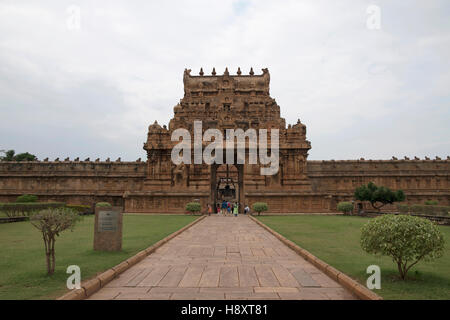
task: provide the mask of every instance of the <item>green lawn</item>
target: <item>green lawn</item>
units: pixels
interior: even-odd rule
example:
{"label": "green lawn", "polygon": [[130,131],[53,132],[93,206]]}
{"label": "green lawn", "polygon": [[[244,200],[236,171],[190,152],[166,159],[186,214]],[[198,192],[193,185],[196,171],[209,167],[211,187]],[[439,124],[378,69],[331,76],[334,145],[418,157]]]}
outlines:
{"label": "green lawn", "polygon": [[56,267],[55,274],[50,277],[46,275],[46,267],[43,241],[39,232],[28,221],[4,224],[0,224],[0,299],[53,299],[66,292],[66,279],[70,275],[66,273],[66,268],[70,265],[78,265],[81,269],[82,281],[94,276],[132,256],[138,252],[148,247],[196,219],[196,216],[166,215],[125,215],[123,222],[123,250],[119,252],[93,252],[94,216],[86,216],[78,223],[73,232],[69,230],[64,232],[57,238],[55,246],[56,254]]}
{"label": "green lawn", "polygon": [[316,256],[365,285],[367,277],[366,268],[371,264],[380,266],[382,278],[381,283],[382,289],[374,291],[386,299],[450,299],[450,226],[439,226],[445,238],[446,244],[444,256],[432,262],[420,262],[409,271],[409,279],[405,281],[398,280],[396,267],[390,258],[370,255],[362,251],[359,243],[360,235],[360,229],[370,218],[339,216],[310,216],[268,216],[258,217],[262,222]]}

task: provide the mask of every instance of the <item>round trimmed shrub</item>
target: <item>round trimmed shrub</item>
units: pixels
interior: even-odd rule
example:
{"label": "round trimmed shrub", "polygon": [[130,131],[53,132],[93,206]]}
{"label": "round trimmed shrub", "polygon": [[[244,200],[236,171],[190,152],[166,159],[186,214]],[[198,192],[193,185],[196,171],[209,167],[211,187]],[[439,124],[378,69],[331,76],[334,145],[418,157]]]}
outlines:
{"label": "round trimmed shrub", "polygon": [[30,195],[26,194],[17,197],[15,202],[18,203],[30,203],[37,202],[38,198],[36,195]]}
{"label": "round trimmed shrub", "polygon": [[429,261],[442,256],[444,245],[444,239],[436,224],[426,219],[418,217],[406,215],[386,215],[376,218],[370,221],[361,228],[361,246],[363,250],[371,254],[378,254],[391,257],[397,265],[401,279],[405,280],[408,270],[422,260]]}
{"label": "round trimmed shrub", "polygon": [[259,216],[261,212],[263,212],[268,211],[268,207],[267,203],[263,202],[257,202],[252,205],[252,207],[253,211],[257,212]]}
{"label": "round trimmed shrub", "polygon": [[97,204],[96,202],[96,207],[111,207],[111,204],[107,202],[98,202]]}
{"label": "round trimmed shrub", "polygon": [[193,214],[194,214],[201,211],[201,204],[197,202],[189,202],[188,204],[187,202],[185,209]]}
{"label": "round trimmed shrub", "polygon": [[353,210],[353,203],[351,202],[339,202],[337,206],[337,210],[343,212],[344,214],[348,214],[352,212]]}

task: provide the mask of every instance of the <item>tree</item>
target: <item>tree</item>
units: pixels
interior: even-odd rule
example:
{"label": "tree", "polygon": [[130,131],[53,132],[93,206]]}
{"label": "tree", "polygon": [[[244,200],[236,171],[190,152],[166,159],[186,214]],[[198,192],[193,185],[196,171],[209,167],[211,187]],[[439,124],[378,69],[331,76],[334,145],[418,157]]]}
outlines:
{"label": "tree", "polygon": [[397,265],[401,279],[405,281],[408,270],[422,260],[430,261],[443,255],[444,239],[436,224],[426,219],[418,217],[405,215],[384,215],[370,221],[361,228],[361,246],[363,250],[371,254],[378,254],[390,256]]}
{"label": "tree", "polygon": [[337,209],[345,214],[351,213],[353,210],[353,203],[351,202],[339,202],[337,206]]}
{"label": "tree", "polygon": [[188,211],[192,213],[190,214],[194,214],[201,211],[201,204],[197,202],[189,202],[191,203],[187,203],[185,208],[187,212]]}
{"label": "tree", "polygon": [[257,202],[252,205],[252,207],[253,211],[257,212],[259,217],[261,212],[263,212],[268,211],[268,207],[267,203],[261,202]]}
{"label": "tree", "polygon": [[0,152],[4,153],[6,155],[2,157],[0,157],[0,161],[33,161],[37,160],[37,157],[34,155],[27,152],[18,154],[16,155],[14,150],[10,150],[6,151],[2,150]]}
{"label": "tree", "polygon": [[37,160],[37,157],[34,155],[27,152],[23,153],[21,153],[14,156],[14,161],[33,161]]}
{"label": "tree", "polygon": [[76,211],[68,208],[53,208],[49,209],[45,209],[33,214],[30,218],[32,225],[41,231],[43,237],[45,249],[47,269],[48,274],[51,275],[55,272],[55,246],[56,236],[59,236],[64,230],[71,229],[72,231],[76,223],[80,218]]}
{"label": "tree", "polygon": [[[391,204],[395,202],[403,201],[406,198],[402,190],[393,191],[386,187],[382,186],[376,186],[373,182],[369,182],[367,186],[362,186],[357,188],[354,193],[355,199],[362,201],[369,201],[374,209],[379,211],[381,207],[387,204]],[[379,206],[375,204],[380,203]]]}
{"label": "tree", "polygon": [[2,150],[1,152],[5,154],[5,156],[1,157],[0,156],[0,161],[14,161],[15,150],[14,152],[14,150],[10,150],[6,151]]}

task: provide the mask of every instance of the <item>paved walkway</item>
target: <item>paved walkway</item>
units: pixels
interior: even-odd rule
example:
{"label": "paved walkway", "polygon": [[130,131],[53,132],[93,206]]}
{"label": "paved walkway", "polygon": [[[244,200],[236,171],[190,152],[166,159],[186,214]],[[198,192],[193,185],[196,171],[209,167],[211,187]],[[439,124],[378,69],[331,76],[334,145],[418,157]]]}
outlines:
{"label": "paved walkway", "polygon": [[89,299],[240,299],[356,299],[353,295],[289,248],[267,231],[246,216],[226,217],[213,215],[203,220],[171,240],[139,263],[127,270],[96,293]]}

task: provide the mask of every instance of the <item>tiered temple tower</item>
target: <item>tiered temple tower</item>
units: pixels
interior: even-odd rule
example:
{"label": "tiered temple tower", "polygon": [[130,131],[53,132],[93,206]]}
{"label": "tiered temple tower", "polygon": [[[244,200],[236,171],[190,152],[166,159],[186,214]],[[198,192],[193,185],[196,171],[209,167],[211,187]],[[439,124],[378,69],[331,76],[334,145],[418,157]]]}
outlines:
{"label": "tiered temple tower", "polygon": [[[222,75],[217,75],[214,68],[211,75],[205,76],[202,69],[198,76],[191,75],[191,70],[186,69],[183,76],[184,88],[184,96],[174,108],[174,116],[170,121],[168,127],[160,125],[156,122],[149,126],[147,141],[144,146],[148,156],[146,182],[142,196],[146,195],[146,199],[141,199],[144,207],[151,206],[151,197],[163,193],[169,201],[182,204],[178,199],[197,198],[204,204],[209,203],[214,204],[224,198],[228,200],[237,201],[241,204],[241,208],[250,201],[267,201],[267,197],[279,199],[279,203],[283,203],[283,198],[290,194],[307,194],[312,191],[306,172],[306,161],[311,144],[306,139],[306,126],[299,121],[295,124],[286,126],[285,119],[280,117],[280,107],[270,95],[270,75],[268,69],[262,69],[262,74],[256,76],[251,68],[249,75],[243,75],[239,68],[236,75],[230,75],[227,68]],[[179,141],[170,141],[173,131],[180,128],[187,129],[191,135],[193,144],[194,130],[194,121],[202,121],[202,132],[210,128],[218,129],[225,134],[226,129],[260,129],[267,129],[269,139],[271,129],[279,129],[279,156],[280,160],[278,173],[274,175],[260,175],[261,164],[248,164],[248,150],[245,164],[223,165],[192,164],[182,163],[176,166],[171,160],[171,150]]]}

